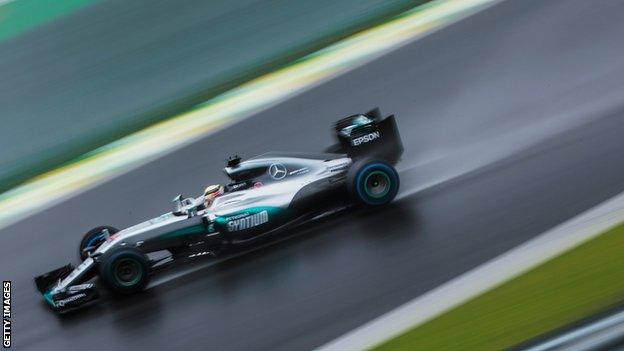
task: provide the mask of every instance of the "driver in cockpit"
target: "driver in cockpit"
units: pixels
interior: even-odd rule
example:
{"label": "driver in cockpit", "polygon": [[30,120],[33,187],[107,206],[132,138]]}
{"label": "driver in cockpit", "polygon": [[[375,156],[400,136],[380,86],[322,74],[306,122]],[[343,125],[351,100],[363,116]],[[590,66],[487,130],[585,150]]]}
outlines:
{"label": "driver in cockpit", "polygon": [[225,193],[229,193],[242,190],[253,188],[258,188],[264,185],[263,183],[258,181],[254,182],[242,181],[244,182],[232,183],[225,186],[217,184],[206,187],[203,194],[204,198],[204,205],[207,210],[213,203],[215,199]]}
{"label": "driver in cockpit", "polygon": [[224,194],[225,190],[223,186],[221,185],[215,184],[217,185],[211,185],[207,187],[204,191],[204,204],[206,209],[208,209],[213,203],[216,198]]}

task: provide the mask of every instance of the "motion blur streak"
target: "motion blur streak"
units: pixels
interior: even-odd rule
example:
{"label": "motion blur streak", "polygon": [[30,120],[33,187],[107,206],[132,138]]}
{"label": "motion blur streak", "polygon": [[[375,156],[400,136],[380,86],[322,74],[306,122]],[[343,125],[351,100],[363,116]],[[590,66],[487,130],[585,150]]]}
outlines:
{"label": "motion blur streak", "polygon": [[439,0],[410,11],[390,22],[362,32],[307,57],[293,65],[254,80],[213,99],[188,112],[143,130],[91,152],[77,162],[42,175],[23,185],[0,195],[0,229],[10,224],[106,180],[124,173],[156,158],[208,135],[224,125],[231,124],[330,78],[354,68],[390,50],[432,30],[473,12],[485,5],[494,2],[491,0]]}
{"label": "motion blur streak", "polygon": [[[613,97],[624,92],[624,48],[618,44],[624,33],[624,4],[612,1],[552,0],[506,1],[381,57],[357,69],[326,82],[243,121],[6,228],[0,234],[0,264],[21,302],[15,305],[13,339],[16,350],[81,349],[155,349],[299,350],[316,348],[491,259],[622,191],[624,184],[624,155],[621,151],[624,106]],[[539,126],[545,115],[551,117],[551,130],[540,137],[534,128],[514,135],[519,144],[523,137],[548,140],[523,143],[518,152],[432,188],[400,199],[393,207],[375,212],[352,212],[331,218],[283,242],[194,272],[155,287],[140,296],[121,301],[104,298],[98,305],[62,320],[49,312],[32,286],[31,278],[74,257],[80,234],[99,224],[124,227],[168,210],[170,199],[178,193],[195,194],[216,179],[220,179],[224,157],[235,152],[248,157],[264,150],[311,151],[332,143],[329,126],[336,118],[378,105],[386,112],[396,114],[406,148],[403,165],[422,165],[484,140],[497,140],[494,135]],[[441,164],[436,173],[449,171],[442,166],[465,167],[481,157],[479,150],[467,148],[465,156]],[[434,177],[413,168],[414,177]],[[434,172],[434,168],[423,167],[423,172]]]}

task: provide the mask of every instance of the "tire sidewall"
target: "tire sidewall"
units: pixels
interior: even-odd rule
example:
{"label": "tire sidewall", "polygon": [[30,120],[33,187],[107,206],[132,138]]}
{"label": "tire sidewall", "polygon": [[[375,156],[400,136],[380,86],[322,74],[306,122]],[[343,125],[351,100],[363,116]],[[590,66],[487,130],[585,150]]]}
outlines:
{"label": "tire sidewall", "polygon": [[[358,203],[370,206],[379,206],[388,204],[395,198],[399,188],[400,183],[398,174],[394,167],[385,162],[376,160],[364,160],[355,164],[353,168],[353,172],[348,176],[349,188],[350,192],[354,200]],[[376,198],[366,193],[366,178],[374,172],[380,172],[388,178],[390,188],[387,193],[382,197]]]}
{"label": "tire sidewall", "polygon": [[[106,253],[101,259],[99,265],[100,280],[107,289],[116,294],[127,295],[140,291],[148,284],[150,276],[149,265],[149,261],[145,254],[135,248],[123,248],[118,248]],[[140,272],[140,276],[134,284],[125,284],[118,279],[115,272],[117,265],[123,261],[129,261],[133,261],[138,265]]]}

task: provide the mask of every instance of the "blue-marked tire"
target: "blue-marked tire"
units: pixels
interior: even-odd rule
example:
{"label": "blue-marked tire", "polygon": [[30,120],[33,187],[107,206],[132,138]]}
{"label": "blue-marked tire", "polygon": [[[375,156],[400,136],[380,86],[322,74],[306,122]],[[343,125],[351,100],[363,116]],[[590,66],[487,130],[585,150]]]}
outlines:
{"label": "blue-marked tire", "polygon": [[79,256],[82,262],[88,257],[89,253],[95,251],[105,240],[105,239],[102,233],[103,229],[107,229],[111,235],[116,233],[120,230],[110,226],[98,226],[85,233],[80,243],[79,250]]}
{"label": "blue-marked tire", "polygon": [[379,206],[388,204],[395,198],[398,192],[400,182],[398,173],[393,166],[383,161],[371,160],[362,160],[356,162],[350,169],[347,176],[347,186],[353,201],[357,203],[369,206]]}
{"label": "blue-marked tire", "polygon": [[149,260],[145,254],[138,249],[133,247],[119,247],[107,252],[101,257],[99,265],[99,273],[102,284],[110,291],[116,294],[123,295],[129,295],[143,290],[150,280],[150,269]]}

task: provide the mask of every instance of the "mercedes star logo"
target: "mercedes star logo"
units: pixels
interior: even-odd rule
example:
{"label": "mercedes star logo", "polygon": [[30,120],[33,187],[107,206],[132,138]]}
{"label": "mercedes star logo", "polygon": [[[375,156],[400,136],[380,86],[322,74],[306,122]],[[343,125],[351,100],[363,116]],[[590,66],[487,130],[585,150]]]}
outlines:
{"label": "mercedes star logo", "polygon": [[273,163],[269,168],[269,173],[271,177],[277,180],[283,179],[287,174],[287,170],[285,166],[283,164],[277,163]]}

